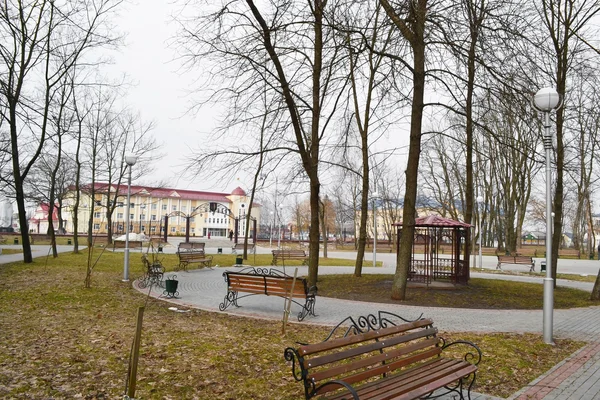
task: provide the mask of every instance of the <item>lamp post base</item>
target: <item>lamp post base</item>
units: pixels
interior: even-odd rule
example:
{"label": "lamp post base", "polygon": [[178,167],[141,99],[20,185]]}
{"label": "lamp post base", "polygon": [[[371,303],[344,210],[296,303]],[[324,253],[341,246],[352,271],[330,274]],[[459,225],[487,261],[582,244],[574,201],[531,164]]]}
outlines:
{"label": "lamp post base", "polygon": [[553,339],[553,298],[554,280],[547,276],[544,280],[544,293],[543,316],[543,336],[545,344],[554,344]]}

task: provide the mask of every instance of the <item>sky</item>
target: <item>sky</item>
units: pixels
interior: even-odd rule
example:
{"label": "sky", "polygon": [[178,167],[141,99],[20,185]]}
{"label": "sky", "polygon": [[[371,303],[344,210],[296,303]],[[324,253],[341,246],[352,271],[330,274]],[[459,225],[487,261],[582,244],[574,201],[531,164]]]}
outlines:
{"label": "sky", "polygon": [[155,164],[155,172],[152,176],[144,179],[155,181],[164,180],[172,187],[182,189],[224,191],[229,192],[237,186],[234,182],[224,187],[218,182],[212,181],[208,178],[191,180],[185,178],[182,173],[185,168],[185,157],[191,154],[192,150],[204,141],[215,125],[214,110],[207,110],[196,115],[185,115],[190,103],[187,89],[193,85],[194,75],[179,72],[180,66],[175,60],[175,52],[168,47],[168,41],[175,33],[175,26],[169,22],[173,7],[166,0],[128,3],[122,11],[118,25],[127,35],[124,45],[118,53],[113,53],[115,64],[109,67],[109,71],[116,76],[125,73],[134,84],[129,90],[127,101],[131,108],[140,112],[143,121],[155,123],[153,135],[161,147],[160,151],[165,156]]}

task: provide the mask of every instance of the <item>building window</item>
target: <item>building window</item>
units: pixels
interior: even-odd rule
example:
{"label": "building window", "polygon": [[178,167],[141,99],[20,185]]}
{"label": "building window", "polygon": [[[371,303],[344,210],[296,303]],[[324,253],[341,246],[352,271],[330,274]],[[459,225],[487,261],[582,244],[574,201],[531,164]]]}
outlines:
{"label": "building window", "polygon": [[141,214],[140,218],[141,220],[145,220],[145,214]]}
{"label": "building window", "polygon": [[191,233],[194,234],[195,232],[195,228],[191,228]]}
{"label": "building window", "polygon": [[171,232],[174,233],[176,232],[176,228],[175,227],[171,227]]}
{"label": "building window", "polygon": [[155,215],[154,213],[151,217],[152,222],[153,221],[156,221],[157,219],[156,213]]}
{"label": "building window", "polygon": [[134,208],[135,207],[135,203],[130,203],[129,207],[130,205],[130,208]]}
{"label": "building window", "polygon": [[145,226],[142,225],[141,227],[141,231],[144,232],[145,230]]}
{"label": "building window", "polygon": [[181,230],[182,233],[185,233],[186,232],[186,228],[184,226]]}
{"label": "building window", "polygon": [[99,230],[100,228],[100,224],[94,224],[94,230]]}
{"label": "building window", "polygon": [[124,215],[124,213],[117,213],[117,219],[123,219]]}
{"label": "building window", "polygon": [[130,218],[132,221],[135,217],[134,216],[134,214],[130,214]]}
{"label": "building window", "polygon": [[172,206],[172,211],[176,211],[177,210],[177,206],[175,205]]}
{"label": "building window", "polygon": [[162,210],[167,210],[167,205],[165,204],[162,205]]}
{"label": "building window", "polygon": [[157,204],[152,204],[151,208],[154,210],[158,209],[157,208]]}
{"label": "building window", "polygon": [[156,227],[155,226],[151,226],[151,231],[153,234],[156,230]]}
{"label": "building window", "polygon": [[101,218],[101,212],[94,212],[94,218],[99,219],[97,218]]}

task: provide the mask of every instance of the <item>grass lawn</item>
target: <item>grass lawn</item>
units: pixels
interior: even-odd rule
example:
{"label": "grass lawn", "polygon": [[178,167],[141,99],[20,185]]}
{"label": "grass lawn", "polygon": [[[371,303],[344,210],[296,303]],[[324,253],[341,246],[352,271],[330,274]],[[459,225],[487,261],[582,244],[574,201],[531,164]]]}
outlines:
{"label": "grass lawn", "polygon": [[[170,304],[146,297],[122,281],[123,253],[104,252],[96,265],[91,289],[83,289],[87,253],[77,254],[62,254],[56,259],[37,259],[31,264],[16,263],[0,266],[0,397],[31,399],[114,399],[123,396],[137,307],[145,305],[145,309],[136,398],[148,399],[298,399],[303,397],[302,385],[292,379],[291,370],[283,358],[284,348],[296,345],[296,341],[316,343],[325,337],[330,328],[296,323],[290,324],[286,336],[281,335],[281,321],[263,321],[195,310],[187,313],[176,313],[168,310]],[[540,335],[498,334],[441,334],[452,339],[463,338],[477,343],[485,353],[474,390],[498,396],[508,396],[581,347],[580,343],[560,339],[555,346],[544,345]],[[142,275],[141,259],[135,252],[131,258],[131,276]],[[165,256],[163,261],[170,271],[176,263],[176,256]],[[221,265],[235,257],[231,255],[214,256]],[[93,259],[101,253],[96,250]]]}
{"label": "grass lawn", "polygon": [[[455,290],[445,289],[407,288],[407,299],[403,301],[391,300],[390,295],[393,275],[371,275],[367,274],[360,278],[355,278],[350,275],[338,275],[320,276],[318,284],[320,296],[383,303],[430,306],[437,307],[496,309],[543,309],[543,285],[530,283],[486,279],[472,278],[467,286],[462,286]],[[589,300],[590,293],[572,288],[556,287],[555,292],[554,308],[561,309],[592,306],[600,304]]]}

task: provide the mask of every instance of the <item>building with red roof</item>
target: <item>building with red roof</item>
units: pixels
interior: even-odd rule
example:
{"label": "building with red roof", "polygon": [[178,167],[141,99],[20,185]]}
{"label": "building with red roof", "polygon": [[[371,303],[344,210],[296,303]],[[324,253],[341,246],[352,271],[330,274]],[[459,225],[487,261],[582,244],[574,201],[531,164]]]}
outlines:
{"label": "building with red roof", "polygon": [[[166,216],[168,235],[184,236],[189,228],[189,235],[199,237],[228,237],[230,232],[235,229],[235,219],[240,220],[238,228],[241,235],[245,230],[246,217],[250,199],[242,188],[237,187],[230,193],[223,193],[170,188],[132,185],[130,207],[130,232],[143,233],[149,236],[158,236],[164,233]],[[107,210],[116,202],[110,219],[113,235],[122,235],[125,231],[127,204],[127,185],[96,183],[94,187],[94,202],[91,198],[91,187],[81,189],[78,230],[81,234],[88,231],[88,221],[92,212],[92,228],[94,233],[104,234],[108,232]],[[75,194],[74,190],[63,206],[63,218],[67,217],[66,229],[70,232],[74,230],[72,217]],[[256,202],[252,207],[251,216],[259,222],[261,207]],[[189,226],[185,225],[189,218]],[[252,231],[253,224],[249,227]]]}

